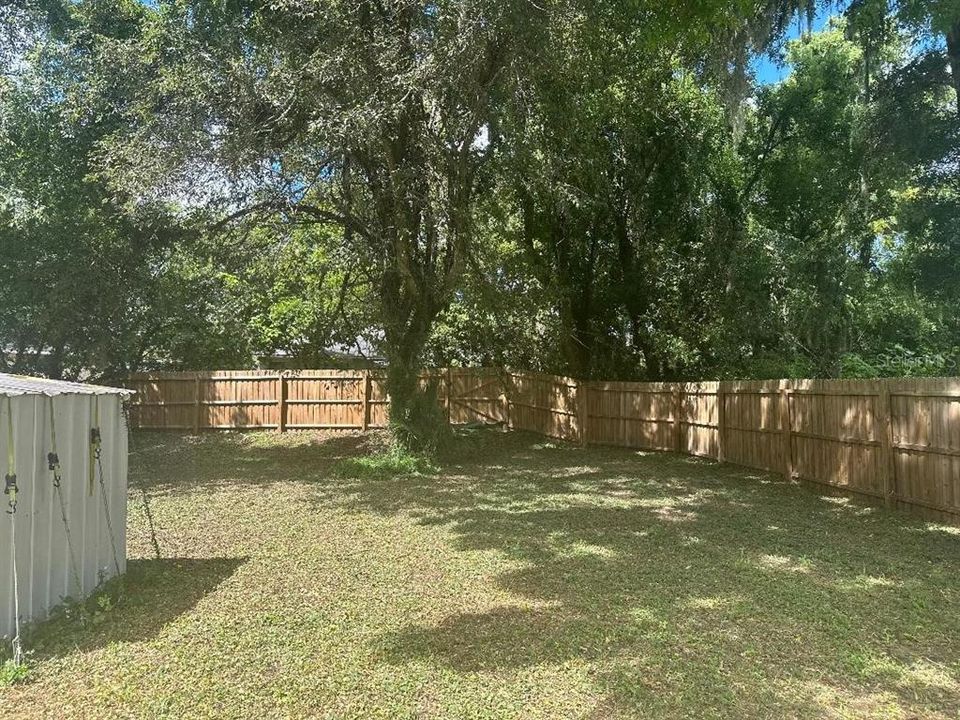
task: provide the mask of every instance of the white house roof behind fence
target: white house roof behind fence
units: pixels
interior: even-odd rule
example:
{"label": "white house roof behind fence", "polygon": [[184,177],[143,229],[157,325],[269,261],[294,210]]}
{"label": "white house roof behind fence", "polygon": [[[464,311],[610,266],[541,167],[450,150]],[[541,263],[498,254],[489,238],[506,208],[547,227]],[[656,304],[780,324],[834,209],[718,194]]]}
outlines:
{"label": "white house roof behind fence", "polygon": [[53,396],[67,394],[101,395],[118,394],[133,394],[134,391],[124,388],[120,388],[78,383],[27,376],[0,373],[0,396],[39,395]]}

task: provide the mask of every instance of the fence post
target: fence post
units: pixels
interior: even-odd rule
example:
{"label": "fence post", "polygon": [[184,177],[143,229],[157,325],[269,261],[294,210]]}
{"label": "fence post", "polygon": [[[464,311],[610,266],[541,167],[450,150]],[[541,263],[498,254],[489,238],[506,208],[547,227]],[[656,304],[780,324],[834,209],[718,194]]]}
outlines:
{"label": "fence post", "polygon": [[627,416],[627,393],[621,383],[620,388],[619,415],[620,413],[620,433],[623,446],[626,447],[629,445]]}
{"label": "fence post", "polygon": [[681,383],[674,383],[672,390],[673,440],[674,452],[681,453]]}
{"label": "fence post", "polygon": [[894,454],[894,447],[892,421],[892,411],[888,381],[880,380],[878,401],[880,405],[880,411],[881,425],[879,429],[882,445],[881,449],[882,453],[881,463],[883,479],[884,500],[886,507],[890,508],[894,507],[894,500],[897,492],[896,465]]}
{"label": "fence post", "polygon": [[577,410],[579,437],[580,443],[583,447],[587,445],[588,400],[588,387],[587,382],[578,380],[576,383],[576,390]]}
{"label": "fence post", "polygon": [[195,391],[194,406],[194,413],[193,430],[194,434],[200,434],[202,408],[201,381],[200,375],[198,372],[195,376],[194,393]]}
{"label": "fence post", "polygon": [[784,456],[784,477],[788,482],[792,482],[794,472],[792,454],[792,421],[790,407],[790,394],[789,381],[784,380],[780,382],[779,392],[780,400],[780,417],[781,435],[783,440]]}
{"label": "fence post", "polygon": [[449,366],[445,371],[445,407],[447,424],[450,425],[452,418],[452,370]]}
{"label": "fence post", "polygon": [[278,415],[278,425],[277,423],[278,432],[282,433],[286,431],[286,397],[287,391],[286,382],[286,378],[283,372],[279,372],[277,379]]}
{"label": "fence post", "polygon": [[362,419],[361,423],[362,431],[367,432],[369,428],[370,420],[371,379],[369,370],[364,370],[363,373]]}
{"label": "fence post", "polygon": [[725,416],[725,393],[723,381],[718,381],[717,400],[717,458],[718,462],[725,462]]}

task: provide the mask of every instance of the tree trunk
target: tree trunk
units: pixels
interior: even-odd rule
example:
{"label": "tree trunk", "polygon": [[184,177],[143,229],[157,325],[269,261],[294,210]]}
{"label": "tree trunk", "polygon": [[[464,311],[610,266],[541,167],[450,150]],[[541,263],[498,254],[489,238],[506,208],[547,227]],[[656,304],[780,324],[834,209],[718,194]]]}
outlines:
{"label": "tree trunk", "polygon": [[395,355],[389,358],[386,379],[386,388],[389,398],[389,429],[395,444],[406,451],[419,451],[429,443],[418,430],[423,423],[418,415],[419,374],[415,364],[406,362]]}
{"label": "tree trunk", "polygon": [[575,299],[563,298],[560,304],[560,314],[562,330],[561,344],[560,350],[564,365],[564,371],[569,375],[581,380],[591,380],[593,347],[594,343],[589,307]]}
{"label": "tree trunk", "polygon": [[384,348],[387,361],[386,388],[389,398],[389,429],[395,446],[407,452],[431,452],[440,443],[447,429],[446,421],[437,401],[436,386],[420,387],[420,375],[423,352],[435,318],[441,308],[435,303],[423,297],[408,298],[399,281],[388,278],[384,284],[382,299],[385,322],[385,338]]}

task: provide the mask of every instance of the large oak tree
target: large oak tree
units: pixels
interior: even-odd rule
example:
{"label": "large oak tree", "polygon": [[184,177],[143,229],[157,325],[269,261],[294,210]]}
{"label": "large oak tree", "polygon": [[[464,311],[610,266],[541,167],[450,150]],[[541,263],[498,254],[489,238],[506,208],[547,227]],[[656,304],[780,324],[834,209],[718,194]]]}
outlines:
{"label": "large oak tree", "polygon": [[[376,292],[386,358],[391,422],[398,440],[411,447],[425,441],[418,418],[430,408],[417,391],[420,360],[436,316],[449,304],[464,272],[473,242],[475,202],[484,164],[498,147],[497,113],[504,99],[524,92],[550,33],[611,22],[616,32],[597,36],[598,43],[642,30],[647,39],[721,23],[730,16],[729,4],[629,2],[596,3],[465,0],[442,2],[391,0],[348,2],[302,0],[210,2],[201,0],[158,3],[126,72],[143,86],[137,103],[124,111],[128,122],[104,153],[117,183],[140,185],[145,195],[158,192],[182,203],[219,204],[223,218],[217,227],[254,214],[279,214],[293,221],[336,224]],[[585,55],[582,72],[591,71]]]}

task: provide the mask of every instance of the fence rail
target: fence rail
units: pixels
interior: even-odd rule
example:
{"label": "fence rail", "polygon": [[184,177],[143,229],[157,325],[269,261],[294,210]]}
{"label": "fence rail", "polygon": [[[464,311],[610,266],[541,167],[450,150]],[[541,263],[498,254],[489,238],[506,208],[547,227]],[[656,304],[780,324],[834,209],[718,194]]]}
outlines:
{"label": "fence rail", "polygon": [[[584,382],[575,379],[522,371],[466,368],[429,371],[421,382],[432,383],[451,423],[488,422],[576,442],[680,452],[782,474],[787,479],[808,482],[837,493],[847,493],[919,513],[930,519],[960,524],[960,378],[855,380],[730,381],[685,383]],[[131,415],[134,428],[183,430],[267,428],[279,429],[370,429],[386,425],[387,398],[381,376],[369,371],[222,371],[203,373],[157,373],[131,376],[129,385],[137,392]]]}

